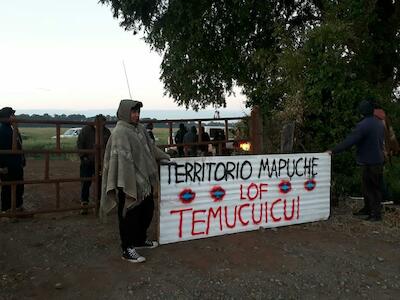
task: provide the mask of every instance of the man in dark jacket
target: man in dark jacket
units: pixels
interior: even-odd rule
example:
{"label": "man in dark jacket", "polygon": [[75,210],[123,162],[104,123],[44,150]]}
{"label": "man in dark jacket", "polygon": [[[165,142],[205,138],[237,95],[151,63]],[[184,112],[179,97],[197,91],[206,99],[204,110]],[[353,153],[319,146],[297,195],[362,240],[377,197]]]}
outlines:
{"label": "man in dark jacket", "polygon": [[357,125],[350,135],[341,143],[334,147],[332,151],[327,151],[332,154],[336,154],[350,148],[355,145],[357,149],[356,156],[356,162],[362,169],[362,193],[364,197],[364,207],[354,215],[368,215],[368,220],[373,221],[381,221],[381,206],[382,196],[381,187],[383,176],[383,172],[384,154],[383,150],[384,144],[384,126],[381,121],[373,116],[374,110],[374,106],[369,102],[365,100],[359,104],[359,111],[364,117]]}
{"label": "man in dark jacket", "polygon": [[[4,183],[8,181],[22,181],[24,177],[24,173],[23,169],[25,165],[25,158],[23,154],[0,154],[0,180]],[[22,138],[18,131],[18,129],[13,127],[10,122],[14,115],[15,111],[10,107],[5,107],[0,110],[0,119],[8,119],[1,122],[0,125],[0,150],[11,150],[13,143],[13,133],[16,134],[17,150],[22,150]],[[3,185],[1,191],[1,211],[8,211],[11,207],[12,188],[11,185]],[[16,187],[16,207],[18,210],[22,210],[24,189],[24,185],[19,183]]]}
{"label": "man in dark jacket", "polygon": [[[208,142],[210,141],[210,137],[209,135],[205,130],[204,126],[201,126],[200,129],[201,141],[204,142]],[[208,148],[208,144],[203,144],[199,146],[200,151],[202,156],[208,156],[209,154]]]}
{"label": "man in dark jacket", "polygon": [[[182,123],[179,124],[179,129],[176,134],[175,137],[175,143],[177,144],[181,144],[183,143],[183,139],[185,135],[187,132],[187,130],[184,124]],[[178,152],[179,157],[183,157],[184,155],[184,147],[182,146],[177,146]]]}
{"label": "man in dark jacket", "polygon": [[[81,150],[88,149],[94,149],[95,147],[96,137],[95,139],[96,130],[94,125],[85,125],[79,134],[77,141],[77,148]],[[80,177],[92,177],[95,173],[95,158],[94,154],[80,153]],[[81,181],[81,203],[83,207],[82,214],[87,214],[86,206],[88,205],[90,192],[91,181]],[[111,133],[109,129],[104,126],[103,129],[103,148],[104,150]],[[95,117],[99,119],[105,123],[106,119],[103,115],[99,115]],[[101,187],[101,182],[99,182],[99,186]]]}
{"label": "man in dark jacket", "polygon": [[[185,134],[183,138],[183,142],[184,144],[191,143],[197,143],[198,141],[197,131],[196,126],[192,126],[190,129],[190,131]],[[190,145],[186,146],[185,145],[184,150],[185,156],[197,156],[197,146],[195,145],[188,146]]]}

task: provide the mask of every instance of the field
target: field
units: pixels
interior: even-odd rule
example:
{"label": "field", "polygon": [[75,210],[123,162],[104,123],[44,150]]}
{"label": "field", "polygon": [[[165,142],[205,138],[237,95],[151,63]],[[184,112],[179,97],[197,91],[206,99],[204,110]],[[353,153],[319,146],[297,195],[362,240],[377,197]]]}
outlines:
{"label": "field", "polygon": [[[23,138],[23,146],[25,150],[48,150],[55,149],[56,145],[56,139],[51,137],[56,136],[56,131],[55,127],[34,127],[30,128],[26,127],[21,127],[20,131]],[[153,131],[156,138],[159,138],[156,142],[158,144],[166,144],[168,140],[169,130],[168,128],[155,128]],[[60,138],[61,148],[65,150],[71,150],[76,148],[77,137],[73,137],[69,138]],[[78,156],[74,154],[64,154],[62,155],[52,156],[52,158],[73,160],[77,160]],[[41,155],[30,155],[30,157],[35,158],[41,158]],[[61,134],[62,134],[69,128],[61,128]]]}
{"label": "field", "polygon": [[[24,149],[49,150],[55,148],[56,144],[56,139],[51,137],[56,136],[56,131],[55,127],[42,127],[44,128],[34,127],[30,128],[26,127],[21,127],[20,132],[23,138],[23,143]],[[69,150],[75,148],[76,144],[76,138],[66,138],[61,140],[61,147]],[[62,134],[69,128],[61,128],[61,134]]]}

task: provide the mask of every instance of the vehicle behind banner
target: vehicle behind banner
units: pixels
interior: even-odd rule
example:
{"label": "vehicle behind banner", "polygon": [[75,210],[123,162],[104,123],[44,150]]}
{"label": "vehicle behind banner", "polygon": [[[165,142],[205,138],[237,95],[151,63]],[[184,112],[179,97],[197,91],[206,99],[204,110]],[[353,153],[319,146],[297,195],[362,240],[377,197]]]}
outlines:
{"label": "vehicle behind banner", "polygon": [[331,159],[328,153],[309,153],[303,154],[253,155],[214,157],[173,158],[176,165],[161,165],[160,218],[160,243],[164,244],[246,231],[256,230],[261,227],[268,228],[325,220],[330,216],[330,193]]}

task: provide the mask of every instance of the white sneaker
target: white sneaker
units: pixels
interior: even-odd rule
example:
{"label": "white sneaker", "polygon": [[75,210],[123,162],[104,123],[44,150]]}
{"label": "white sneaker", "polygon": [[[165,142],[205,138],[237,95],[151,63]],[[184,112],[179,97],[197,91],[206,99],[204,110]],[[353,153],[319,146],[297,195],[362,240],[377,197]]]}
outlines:
{"label": "white sneaker", "polygon": [[123,251],[122,258],[123,259],[133,263],[139,263],[144,262],[146,261],[145,257],[141,256],[139,253],[138,254],[134,248],[127,248],[127,249]]}

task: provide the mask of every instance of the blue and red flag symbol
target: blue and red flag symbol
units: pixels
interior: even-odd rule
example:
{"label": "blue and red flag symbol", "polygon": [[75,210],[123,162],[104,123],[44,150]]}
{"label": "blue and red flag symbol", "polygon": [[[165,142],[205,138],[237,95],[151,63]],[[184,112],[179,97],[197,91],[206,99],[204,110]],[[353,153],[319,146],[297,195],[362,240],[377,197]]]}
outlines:
{"label": "blue and red flag symbol", "polygon": [[195,198],[197,194],[190,189],[184,189],[184,191],[183,189],[179,195],[179,198],[182,203],[187,204],[191,203]]}
{"label": "blue and red flag symbol", "polygon": [[316,181],[314,179],[310,179],[308,180],[304,183],[304,187],[307,191],[311,191],[315,189],[316,185]]}
{"label": "blue and red flag symbol", "polygon": [[222,201],[226,193],[224,189],[220,186],[214,186],[210,191],[210,195],[214,202]]}
{"label": "blue and red flag symbol", "polygon": [[284,180],[282,180],[279,184],[279,189],[281,193],[285,194],[291,191],[292,188],[291,185],[290,181]]}

